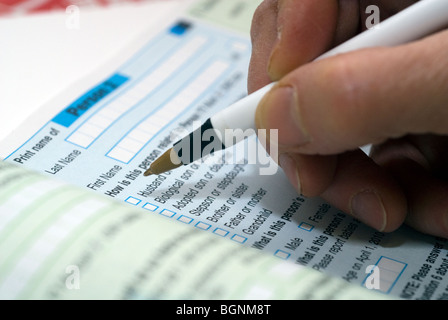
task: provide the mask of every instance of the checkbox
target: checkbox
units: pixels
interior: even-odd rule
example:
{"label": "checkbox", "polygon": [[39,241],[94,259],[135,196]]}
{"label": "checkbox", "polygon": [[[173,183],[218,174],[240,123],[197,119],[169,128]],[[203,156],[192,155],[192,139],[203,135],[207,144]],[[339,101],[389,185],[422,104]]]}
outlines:
{"label": "checkbox", "polygon": [[232,236],[231,239],[239,243],[245,243],[247,240],[247,238],[239,235],[237,234],[236,234]]}
{"label": "checkbox", "polygon": [[313,230],[314,226],[310,224],[303,222],[298,226],[301,230],[302,229],[309,232],[312,230]]}
{"label": "checkbox", "polygon": [[159,206],[152,204],[148,202],[142,207],[145,209],[149,211],[153,211],[153,212],[157,210],[159,207]]}
{"label": "checkbox", "polygon": [[227,235],[229,232],[225,230],[218,228],[217,228],[212,232],[218,235],[223,237],[227,236]]}
{"label": "checkbox", "polygon": [[174,217],[176,213],[172,211],[165,209],[161,211],[160,214],[170,218]]}
{"label": "checkbox", "polygon": [[211,226],[212,225],[199,221],[201,222],[198,222],[195,226],[200,229],[204,230],[208,230]]}
{"label": "checkbox", "polygon": [[133,205],[137,205],[142,201],[139,199],[131,196],[129,197],[124,201],[126,202]]}
{"label": "checkbox", "polygon": [[181,215],[177,220],[187,224],[190,224],[194,219],[191,218],[183,215]]}
{"label": "checkbox", "polygon": [[284,252],[286,251],[278,250],[274,253],[274,257],[275,256],[281,259],[286,260],[290,257],[290,253]]}

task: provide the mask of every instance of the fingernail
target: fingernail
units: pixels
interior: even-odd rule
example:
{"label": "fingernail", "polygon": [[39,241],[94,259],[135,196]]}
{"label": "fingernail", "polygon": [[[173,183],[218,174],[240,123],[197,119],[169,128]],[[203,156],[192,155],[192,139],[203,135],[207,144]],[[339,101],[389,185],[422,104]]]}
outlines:
{"label": "fingernail", "polygon": [[258,106],[255,119],[256,123],[258,129],[267,129],[265,130],[275,129],[279,129],[278,142],[280,145],[291,146],[300,146],[310,141],[310,137],[303,124],[300,112],[300,108],[296,91],[292,86],[275,86],[271,91],[267,93]]}
{"label": "fingernail", "polygon": [[279,165],[283,170],[285,174],[288,178],[290,182],[297,191],[299,195],[300,193],[301,195],[301,188],[300,179],[296,163],[289,155],[285,154],[281,154],[279,157]]}
{"label": "fingernail", "polygon": [[280,15],[281,13],[282,2],[280,0],[277,5],[277,39],[276,39],[268,61],[267,72],[272,81],[276,81],[276,80],[280,79],[281,75],[277,71],[276,65],[277,59],[276,60],[277,52],[280,51],[280,45],[282,37],[283,24],[283,20]]}
{"label": "fingernail", "polygon": [[383,231],[386,225],[387,218],[385,209],[382,201],[380,197],[374,192],[370,190],[365,190],[356,194],[351,200],[351,212],[353,216],[363,222],[379,231]]}
{"label": "fingernail", "polygon": [[267,68],[267,72],[271,80],[274,81],[278,80],[280,77],[280,75],[276,67],[277,58],[276,60],[277,53],[280,49],[280,46],[282,34],[282,26],[278,26],[277,31],[277,38],[273,46],[273,48],[269,57]]}

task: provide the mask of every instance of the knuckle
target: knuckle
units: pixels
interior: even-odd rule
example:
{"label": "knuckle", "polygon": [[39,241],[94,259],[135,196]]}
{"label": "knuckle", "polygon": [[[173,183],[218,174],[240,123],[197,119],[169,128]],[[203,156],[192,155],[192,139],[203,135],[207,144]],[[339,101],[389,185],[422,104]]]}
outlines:
{"label": "knuckle", "polygon": [[340,111],[346,108],[350,109],[359,107],[360,101],[360,91],[362,91],[362,83],[357,79],[355,70],[353,65],[348,57],[339,57],[327,68],[326,73],[327,84],[330,86],[330,92],[334,92],[333,99],[334,97],[334,106]]}
{"label": "knuckle", "polygon": [[335,129],[345,132],[349,125],[351,129],[365,130],[367,128],[355,128],[356,125],[367,123],[371,120],[371,111],[376,108],[370,108],[369,104],[373,100],[365,98],[370,95],[372,88],[367,77],[363,77],[363,71],[354,63],[350,55],[346,55],[335,58],[325,71],[325,76],[327,89],[326,92],[330,92],[330,99],[329,103],[330,111]]}

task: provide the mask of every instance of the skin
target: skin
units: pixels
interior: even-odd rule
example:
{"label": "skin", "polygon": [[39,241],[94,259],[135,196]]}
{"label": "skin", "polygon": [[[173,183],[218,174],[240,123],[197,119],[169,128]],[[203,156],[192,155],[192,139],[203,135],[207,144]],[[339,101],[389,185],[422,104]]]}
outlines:
{"label": "skin", "polygon": [[[265,0],[258,8],[253,19],[251,33],[253,49],[249,71],[248,88],[250,93],[272,81],[279,81],[258,106],[255,120],[259,129],[278,129],[278,162],[298,192],[308,197],[319,196],[340,209],[378,230],[389,233],[405,223],[422,232],[441,237],[448,238],[448,82],[448,29],[414,42],[394,47],[364,49],[313,62],[320,55],[364,30],[367,16],[364,9],[369,5],[378,5],[382,21],[415,2],[410,0],[393,1],[317,0]],[[368,144],[373,145],[370,157],[358,148]],[[272,140],[267,149],[275,147]]]}

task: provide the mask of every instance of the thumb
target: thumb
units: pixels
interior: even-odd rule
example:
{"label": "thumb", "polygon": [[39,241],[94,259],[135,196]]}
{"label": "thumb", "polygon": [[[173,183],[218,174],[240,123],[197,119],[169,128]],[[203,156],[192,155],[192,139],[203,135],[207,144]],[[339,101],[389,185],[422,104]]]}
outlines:
{"label": "thumb", "polygon": [[431,133],[448,134],[448,91],[443,88],[448,88],[448,55],[444,54],[448,49],[448,30],[420,41],[393,48],[377,48],[361,50],[310,63],[291,72],[276,84],[272,90],[262,99],[256,113],[256,124],[261,129],[278,129],[278,143],[280,149],[305,154],[338,154],[371,143],[379,143],[391,138],[401,137],[407,134]]}

